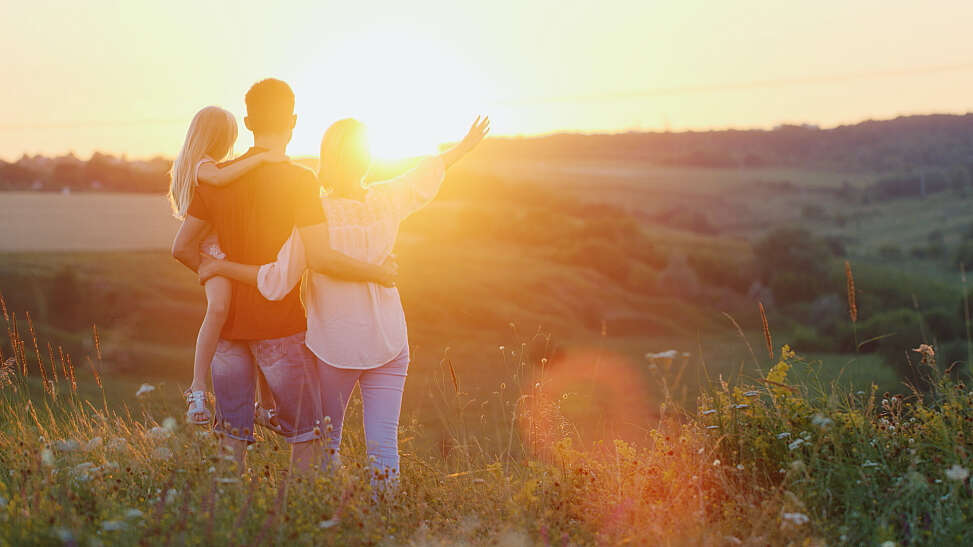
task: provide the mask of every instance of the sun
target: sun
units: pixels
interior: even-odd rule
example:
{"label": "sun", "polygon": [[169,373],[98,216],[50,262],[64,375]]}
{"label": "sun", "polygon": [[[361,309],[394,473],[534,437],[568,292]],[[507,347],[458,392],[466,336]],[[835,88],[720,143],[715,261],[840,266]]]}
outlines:
{"label": "sun", "polygon": [[298,126],[295,131],[292,149],[301,153],[316,154],[321,136],[330,124],[342,118],[353,117],[368,125],[373,155],[377,159],[392,160],[435,153],[439,144],[460,139],[476,115],[483,113],[488,93],[474,64],[466,62],[455,50],[418,31],[407,32],[397,28],[377,27],[366,31],[347,35],[335,44],[302,60],[294,85],[297,98]]}

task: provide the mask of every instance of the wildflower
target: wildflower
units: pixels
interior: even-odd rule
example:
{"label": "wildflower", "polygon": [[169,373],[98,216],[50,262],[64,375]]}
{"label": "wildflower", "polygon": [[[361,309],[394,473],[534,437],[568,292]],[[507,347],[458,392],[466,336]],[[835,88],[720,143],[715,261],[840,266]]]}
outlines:
{"label": "wildflower", "polygon": [[168,417],[163,420],[162,427],[169,431],[174,431],[177,427],[177,422],[173,417]]}
{"label": "wildflower", "polygon": [[935,356],[935,352],[932,346],[925,344],[920,344],[919,348],[914,348],[913,351],[922,354],[924,358],[930,358]]}
{"label": "wildflower", "polygon": [[80,444],[77,440],[73,439],[68,439],[64,440],[59,440],[54,443],[55,448],[60,451],[67,452],[72,452],[76,451],[80,449]]}
{"label": "wildflower", "polygon": [[156,389],[153,385],[147,383],[143,383],[138,389],[136,393],[136,397],[141,397],[146,395],[150,393]]}
{"label": "wildflower", "polygon": [[338,524],[339,520],[336,518],[332,518],[327,520],[321,521],[318,525],[319,528],[324,529],[330,528]]}
{"label": "wildflower", "polygon": [[103,521],[101,525],[101,528],[106,531],[116,531],[123,530],[127,528],[127,524],[125,522],[113,520]]}
{"label": "wildflower", "polygon": [[43,463],[48,466],[53,466],[55,462],[53,453],[49,448],[44,448],[41,452],[41,459]]}
{"label": "wildflower", "polygon": [[143,518],[143,512],[137,509],[132,508],[127,510],[124,515],[126,519]]}
{"label": "wildflower", "polygon": [[778,439],[783,439],[788,438],[792,435],[791,434],[790,432],[783,432],[776,435],[777,440]]}
{"label": "wildflower", "polygon": [[721,465],[721,461],[719,459],[715,459],[712,464],[714,467],[718,467]]}
{"label": "wildflower", "polygon": [[867,460],[860,466],[867,468],[875,467],[879,467],[880,465],[879,463],[870,461],[871,460]]}
{"label": "wildflower", "polygon": [[103,440],[101,436],[96,436],[88,441],[85,446],[85,451],[89,452],[95,450],[99,448],[103,445]]}
{"label": "wildflower", "polygon": [[207,471],[209,473],[214,473],[216,470],[215,466],[211,466]]}
{"label": "wildflower", "polygon": [[896,543],[893,541],[886,541],[882,543],[880,547],[896,547]]}
{"label": "wildflower", "polygon": [[72,544],[76,544],[76,541],[71,531],[65,528],[55,528],[55,534],[63,543],[67,545]]}
{"label": "wildflower", "polygon": [[733,407],[736,409],[746,409],[750,407],[750,405],[746,404],[738,404]]}
{"label": "wildflower", "polygon": [[710,430],[714,430],[719,428],[719,426],[715,425],[709,425],[711,426],[706,426],[706,429]]}
{"label": "wildflower", "polygon": [[746,468],[745,467],[742,463],[740,465],[739,463],[736,467],[737,470],[742,471]]}
{"label": "wildflower", "polygon": [[705,416],[705,415],[709,415],[713,414],[717,412],[715,409],[710,409],[703,411],[701,414]]}
{"label": "wildflower", "polygon": [[667,350],[662,352],[654,353],[648,353],[644,356],[647,360],[660,359],[673,359],[680,353],[676,350]]}
{"label": "wildflower", "polygon": [[179,494],[178,490],[174,489],[175,488],[171,488],[166,492],[165,499],[165,503],[170,504],[174,503]]}
{"label": "wildflower", "polygon": [[826,429],[830,427],[834,422],[829,418],[820,414],[815,414],[812,418],[811,422],[815,426],[821,429]]}
{"label": "wildflower", "polygon": [[116,437],[110,440],[108,444],[108,449],[114,451],[120,451],[126,448],[127,444],[127,439],[120,437]]}
{"label": "wildflower", "polygon": [[800,438],[797,439],[788,444],[788,449],[790,450],[794,450],[798,448],[806,442],[804,439]]}
{"label": "wildflower", "polygon": [[948,479],[956,481],[961,482],[965,481],[969,476],[969,470],[957,464],[953,464],[950,468],[945,471],[945,474]]}
{"label": "wildflower", "polygon": [[71,473],[72,477],[80,481],[85,481],[90,480],[90,476],[89,471],[95,469],[95,465],[90,462],[83,462],[73,467]]}
{"label": "wildflower", "polygon": [[791,513],[786,512],[782,514],[782,520],[786,521],[794,525],[799,526],[806,524],[810,521],[809,517],[802,513],[795,512]]}
{"label": "wildflower", "polygon": [[759,392],[750,390],[752,391],[748,391],[743,394],[746,397],[755,397],[759,395]]}
{"label": "wildflower", "polygon": [[221,477],[216,479],[216,483],[217,482],[225,484],[236,484],[241,482],[239,478],[229,478]]}
{"label": "wildflower", "polygon": [[160,440],[168,438],[172,435],[172,431],[163,427],[157,426],[148,431],[148,436],[155,440]]}

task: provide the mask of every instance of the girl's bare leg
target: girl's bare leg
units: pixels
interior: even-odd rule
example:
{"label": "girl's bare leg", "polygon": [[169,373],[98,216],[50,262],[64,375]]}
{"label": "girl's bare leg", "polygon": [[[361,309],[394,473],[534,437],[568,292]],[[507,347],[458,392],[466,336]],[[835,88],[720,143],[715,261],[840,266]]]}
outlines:
{"label": "girl's bare leg", "polygon": [[207,299],[207,310],[197,337],[193,376],[191,391],[206,391],[210,374],[211,362],[215,353],[222,329],[227,319],[231,295],[231,285],[228,279],[221,277],[215,277],[208,280],[204,286]]}

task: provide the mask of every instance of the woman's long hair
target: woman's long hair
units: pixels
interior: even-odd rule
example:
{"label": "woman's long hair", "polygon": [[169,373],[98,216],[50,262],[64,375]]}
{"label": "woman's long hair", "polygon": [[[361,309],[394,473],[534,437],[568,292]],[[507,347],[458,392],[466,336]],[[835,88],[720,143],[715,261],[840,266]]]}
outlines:
{"label": "woman's long hair", "polygon": [[174,162],[170,173],[171,181],[168,195],[174,216],[180,219],[185,218],[196,184],[196,167],[203,158],[208,157],[217,162],[225,159],[237,137],[237,123],[235,117],[227,110],[212,105],[200,110],[194,117],[188,129],[182,149]]}
{"label": "woman's long hair", "polygon": [[367,173],[371,160],[368,144],[366,126],[361,122],[352,118],[346,118],[333,123],[326,131],[321,141],[318,177],[319,181],[329,194],[339,189],[334,184],[341,182],[347,183],[361,180]]}

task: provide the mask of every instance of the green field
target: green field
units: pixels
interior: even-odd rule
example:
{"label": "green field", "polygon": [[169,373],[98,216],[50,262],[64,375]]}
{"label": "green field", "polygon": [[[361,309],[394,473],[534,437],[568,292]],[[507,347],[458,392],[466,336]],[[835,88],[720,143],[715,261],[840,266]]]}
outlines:
{"label": "green field", "polygon": [[[921,198],[869,199],[884,174],[801,169],[664,167],[641,163],[474,163],[451,174],[438,201],[406,223],[396,251],[413,355],[403,408],[402,439],[409,503],[385,511],[371,511],[357,466],[315,486],[324,496],[258,470],[282,466],[282,445],[270,439],[253,450],[254,470],[243,474],[255,497],[232,485],[233,472],[219,471],[226,483],[213,483],[198,458],[213,451],[187,427],[168,428],[172,461],[155,470],[158,441],[147,432],[183,412],[179,394],[190,381],[193,340],[205,307],[199,283],[164,250],[173,225],[159,196],[0,194],[0,208],[30,230],[7,238],[0,256],[0,287],[12,329],[27,341],[17,359],[32,364],[3,395],[12,409],[26,400],[48,401],[36,420],[4,414],[0,426],[5,465],[26,471],[48,465],[32,457],[59,438],[127,437],[132,444],[131,476],[101,472],[100,477],[190,493],[187,508],[212,507],[210,521],[223,530],[251,503],[264,523],[242,526],[227,542],[493,543],[602,542],[665,540],[675,544],[720,544],[730,537],[767,543],[852,544],[907,537],[916,545],[963,539],[956,512],[969,505],[969,488],[942,481],[943,468],[966,464],[966,443],[947,441],[951,421],[969,411],[951,383],[968,376],[969,339],[959,267],[973,224],[967,194],[948,190]],[[2,499],[25,503],[15,489],[39,491],[46,511],[69,511],[65,527],[76,535],[112,540],[188,542],[212,527],[156,494],[122,498],[117,504],[82,502],[114,491],[108,482],[78,487],[66,496],[25,478],[0,483]],[[878,447],[867,442],[891,415],[881,404],[885,392],[928,404],[930,413],[908,410],[926,429],[914,431],[928,458],[909,464],[907,440],[897,437]],[[812,431],[816,414],[840,424],[841,436],[819,435],[799,458],[776,434]],[[796,349],[785,381],[801,394],[784,407],[770,375],[785,343]],[[97,448],[90,455],[51,449],[56,469],[70,470],[89,461],[100,468],[123,457]],[[62,349],[77,367],[78,392],[68,385],[67,369],[58,365],[59,385],[44,392],[37,363],[59,364]],[[842,508],[864,503],[862,496],[899,495],[904,503],[834,514],[820,492],[831,492]],[[0,536],[10,542],[56,537],[60,530],[17,516],[24,534]],[[357,465],[362,441],[359,414],[351,414],[345,450]],[[912,349],[924,342],[935,346],[940,366],[932,375]],[[858,490],[845,487],[878,458],[884,471]],[[159,223],[131,233],[120,247],[112,237],[145,216]],[[564,474],[574,464],[601,477],[590,485]],[[856,317],[851,320],[845,260],[854,270]],[[293,525],[266,527],[277,517],[268,507],[286,507]],[[158,516],[141,524],[123,517],[129,507]],[[948,494],[958,500],[921,513],[915,508]],[[791,525],[782,512],[809,515],[811,525]],[[715,423],[702,411],[715,405],[731,421]],[[2,340],[2,357],[17,356],[16,341]],[[134,397],[142,382],[158,387],[147,399]],[[283,484],[294,493],[290,500],[274,499]],[[551,444],[564,437],[573,444],[551,453]],[[758,302],[766,306],[769,331],[764,332]],[[121,535],[98,527],[120,520]],[[646,356],[675,349],[674,360]],[[737,416],[737,404],[761,408]],[[914,471],[934,483],[922,490]],[[189,469],[185,478],[170,479],[174,469]],[[691,491],[675,485],[704,481]]]}

